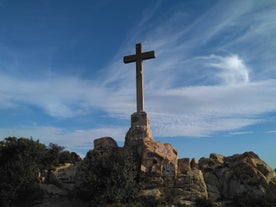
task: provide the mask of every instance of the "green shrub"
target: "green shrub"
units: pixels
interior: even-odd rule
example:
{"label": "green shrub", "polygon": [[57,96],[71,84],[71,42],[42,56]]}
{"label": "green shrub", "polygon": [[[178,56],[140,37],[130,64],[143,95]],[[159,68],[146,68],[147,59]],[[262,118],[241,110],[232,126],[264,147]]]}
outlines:
{"label": "green shrub", "polygon": [[109,203],[127,203],[131,202],[135,200],[138,190],[137,175],[138,177],[137,168],[135,162],[132,157],[118,150],[110,152],[104,156],[100,155],[93,151],[88,152],[84,160],[80,169],[82,173],[81,183],[77,190],[82,197],[87,200],[91,200],[92,206],[102,206]]}
{"label": "green shrub", "polygon": [[31,191],[34,187],[34,183],[38,183],[38,176],[39,172],[43,169],[42,161],[45,154],[46,147],[38,141],[34,141],[30,139],[10,137],[0,142],[0,186],[0,197],[3,203],[9,203],[23,195],[27,192]]}
{"label": "green shrub", "polygon": [[[49,148],[43,144],[39,143],[39,140],[35,141],[33,139],[9,137],[1,141],[0,142],[0,206],[10,206],[15,200],[19,200],[23,206],[23,200],[33,200],[42,196],[38,189],[36,184],[40,182],[39,177],[45,174],[45,171],[52,169],[54,165],[60,164],[60,157],[62,157],[62,153],[68,151],[64,151],[64,148],[54,144],[50,144]],[[75,154],[69,153],[71,157],[67,157],[63,159],[65,161],[69,159],[72,160],[72,158],[77,159],[79,158]],[[36,196],[34,197],[36,198],[28,196],[30,195]]]}

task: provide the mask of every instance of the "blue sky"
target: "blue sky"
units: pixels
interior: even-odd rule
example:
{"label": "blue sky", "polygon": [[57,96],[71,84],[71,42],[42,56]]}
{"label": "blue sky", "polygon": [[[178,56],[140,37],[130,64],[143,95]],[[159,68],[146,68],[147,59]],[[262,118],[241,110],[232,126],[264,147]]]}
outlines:
{"label": "blue sky", "polygon": [[88,150],[93,148],[93,139],[105,136],[112,136],[122,145],[127,131],[130,126],[130,115],[136,110],[135,77],[135,64],[123,64],[123,56],[135,53],[135,43],[142,42],[144,51],[155,50],[156,59],[144,61],[145,85],[145,110],[151,118],[151,127],[156,140],[171,143],[177,148],[180,157],[207,157],[213,152],[228,155],[252,150],[273,167],[276,168],[276,36],[276,2],[272,0],[217,1],[213,0],[158,1],[152,0],[131,1],[123,0],[81,0],[27,0],[0,0],[0,137],[15,136],[32,137],[46,144],[53,142],[84,155]]}

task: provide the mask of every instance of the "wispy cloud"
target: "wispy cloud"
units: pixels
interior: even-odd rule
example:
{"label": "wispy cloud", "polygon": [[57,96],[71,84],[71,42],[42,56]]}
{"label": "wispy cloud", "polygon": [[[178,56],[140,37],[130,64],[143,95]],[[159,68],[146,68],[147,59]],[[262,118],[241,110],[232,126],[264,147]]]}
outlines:
{"label": "wispy cloud", "polygon": [[[220,3],[211,8],[205,13],[191,22],[190,26],[182,27],[179,23],[185,14],[177,13],[159,28],[165,27],[166,35],[155,33],[154,38],[147,41],[162,51],[158,60],[149,65],[158,72],[149,72],[148,82],[151,86],[147,98],[149,110],[152,115],[153,123],[158,136],[208,136],[214,132],[237,129],[264,121],[259,115],[276,110],[274,105],[275,80],[271,78],[276,70],[268,64],[256,64],[259,60],[257,51],[263,51],[264,44],[259,41],[257,35],[253,35],[250,29],[253,25],[264,30],[258,30],[260,36],[265,36],[273,41],[274,36],[270,34],[275,32],[275,25],[273,20],[276,16],[272,9],[267,9],[268,6],[275,9],[275,5],[260,5],[256,2],[250,1],[243,1],[242,3],[234,2],[226,6]],[[275,71],[267,76],[257,77],[256,74],[262,73],[261,71]],[[270,52],[261,55],[261,59],[268,59],[264,56]],[[255,45],[253,51],[251,46],[250,41]],[[258,21],[250,15],[258,16]],[[270,26],[265,27],[269,22],[271,22]],[[219,9],[224,11],[216,13]]]}
{"label": "wispy cloud", "polygon": [[[258,117],[260,114],[276,110],[275,104],[276,84],[276,80],[267,80],[267,81],[233,85],[195,86],[170,89],[156,89],[154,88],[146,92],[146,110],[151,116],[155,134],[159,136],[206,136],[213,132],[218,131],[237,129],[261,121]],[[107,112],[114,117],[128,118],[132,108],[134,108],[135,101],[129,97],[129,91],[125,89],[114,91],[102,86],[94,87],[87,84],[71,78],[55,81],[50,84],[47,82],[21,82],[17,79],[5,78],[1,83],[8,79],[11,87],[4,84],[1,85],[1,89],[9,94],[8,97],[1,96],[2,103],[7,103],[2,108],[7,107],[8,102],[10,107],[16,107],[22,104],[30,104],[40,108],[50,115],[55,117],[66,118],[80,116],[93,109],[98,108]],[[135,97],[132,93],[131,97]]]}
{"label": "wispy cloud", "polygon": [[23,104],[35,106],[41,109],[46,113],[53,117],[68,118],[77,116],[86,113],[94,108],[112,112],[122,112],[121,109],[129,107],[129,97],[124,93],[124,89],[119,92],[114,88],[109,88],[96,83],[86,81],[76,77],[62,77],[58,76],[50,79],[32,80],[27,80],[6,75],[0,75],[0,93],[1,101],[0,108],[15,108]]}
{"label": "wispy cloud", "polygon": [[225,56],[225,57],[215,55],[211,55],[208,57],[203,58],[207,63],[208,66],[220,69],[222,71],[220,71],[216,74],[221,81],[223,81],[224,84],[231,85],[248,83],[249,81],[249,71],[248,67],[244,64],[242,59],[241,59],[236,55]]}
{"label": "wispy cloud", "polygon": [[236,132],[232,132],[228,134],[233,135],[235,136],[236,135],[242,135],[251,134],[254,132],[250,131],[238,131]]}
{"label": "wispy cloud", "polygon": [[[179,136],[183,135],[190,136],[207,136],[214,132],[237,129],[264,121],[259,115],[269,112],[276,111],[273,95],[276,93],[275,87],[276,83],[275,79],[262,82],[254,83],[249,83],[245,85],[229,86],[207,86],[187,87],[180,89],[175,89],[165,92],[163,91],[157,95],[149,94],[149,106],[149,110],[152,114],[153,124],[156,128],[158,136]],[[158,104],[153,100],[160,100]],[[167,128],[166,131],[162,129]]]}
{"label": "wispy cloud", "polygon": [[272,134],[276,133],[276,130],[272,130],[270,131],[266,131],[266,133]]}

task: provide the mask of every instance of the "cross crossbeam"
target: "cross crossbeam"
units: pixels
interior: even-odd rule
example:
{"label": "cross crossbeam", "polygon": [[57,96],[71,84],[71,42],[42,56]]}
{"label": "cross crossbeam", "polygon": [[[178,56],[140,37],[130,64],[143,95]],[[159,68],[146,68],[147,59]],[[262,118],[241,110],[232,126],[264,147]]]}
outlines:
{"label": "cross crossbeam", "polygon": [[136,62],[136,94],[137,108],[137,112],[143,112],[144,110],[144,83],[143,64],[143,60],[145,60],[155,58],[155,53],[154,51],[142,52],[142,45],[143,44],[140,43],[136,44],[136,54],[125,56],[124,56],[123,60],[125,64],[129,63]]}

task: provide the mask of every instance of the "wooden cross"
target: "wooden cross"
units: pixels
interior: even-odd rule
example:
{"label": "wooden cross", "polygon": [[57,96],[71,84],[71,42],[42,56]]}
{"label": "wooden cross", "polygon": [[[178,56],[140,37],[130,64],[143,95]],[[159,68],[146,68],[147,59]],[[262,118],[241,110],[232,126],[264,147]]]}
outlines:
{"label": "wooden cross", "polygon": [[136,62],[136,90],[137,112],[143,112],[144,110],[144,88],[143,61],[144,60],[155,58],[155,53],[154,51],[142,52],[142,45],[143,44],[139,43],[137,44],[136,45],[136,54],[130,55],[123,58],[124,63],[129,63]]}

